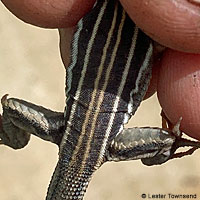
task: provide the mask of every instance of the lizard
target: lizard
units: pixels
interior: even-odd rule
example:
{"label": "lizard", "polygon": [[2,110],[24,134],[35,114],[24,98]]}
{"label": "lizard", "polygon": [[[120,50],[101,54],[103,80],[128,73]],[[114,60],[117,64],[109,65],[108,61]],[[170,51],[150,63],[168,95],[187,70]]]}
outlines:
{"label": "lizard", "polygon": [[152,68],[151,67],[153,51],[153,41],[135,25],[123,8],[118,0],[98,0],[91,11],[78,22],[71,45],[71,60],[66,72],[66,104],[64,112],[56,112],[20,99],[6,97],[9,95],[4,95],[1,100],[3,111],[0,121],[1,126],[0,135],[0,143],[8,146],[14,149],[20,149],[27,145],[30,139],[30,134],[34,134],[40,138],[58,145],[59,149],[59,158],[48,189],[46,200],[59,200],[82,199],[92,176],[99,167],[108,161],[114,161],[133,160],[140,159],[146,165],[151,165],[162,164],[169,160],[180,156],[176,156],[175,151],[180,147],[188,146],[192,148],[192,152],[200,147],[200,143],[196,141],[192,141],[182,138],[182,134],[179,128],[181,119],[177,123],[172,129],[166,129],[147,127],[125,129],[124,126],[134,114],[142,101],[147,90],[151,77]]}

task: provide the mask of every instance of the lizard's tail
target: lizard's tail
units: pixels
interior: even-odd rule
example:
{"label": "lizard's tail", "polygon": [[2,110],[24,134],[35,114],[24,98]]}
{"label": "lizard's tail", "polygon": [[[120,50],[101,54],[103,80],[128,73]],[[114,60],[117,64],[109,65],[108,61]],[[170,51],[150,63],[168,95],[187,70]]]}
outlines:
{"label": "lizard's tail", "polygon": [[47,195],[46,200],[71,200],[71,199],[75,200],[79,199],[79,200],[83,199],[84,194],[86,190],[92,175],[92,170],[86,169],[82,171],[76,167],[72,166],[70,167],[65,163],[63,161],[59,161],[57,165],[52,178],[49,186]]}

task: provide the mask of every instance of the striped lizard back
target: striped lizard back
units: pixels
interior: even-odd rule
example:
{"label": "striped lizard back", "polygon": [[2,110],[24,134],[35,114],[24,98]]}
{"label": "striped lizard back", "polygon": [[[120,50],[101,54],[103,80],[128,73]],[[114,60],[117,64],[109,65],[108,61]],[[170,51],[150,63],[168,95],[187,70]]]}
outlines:
{"label": "striped lizard back", "polygon": [[92,11],[79,21],[71,46],[71,62],[67,69],[66,84],[66,104],[65,113],[66,129],[60,147],[59,155],[60,159],[57,166],[48,191],[47,200],[62,199],[82,199],[83,196],[93,172],[103,164],[106,150],[108,145],[113,138],[122,131],[124,125],[135,112],[145,93],[148,86],[149,77],[151,76],[151,67],[149,63],[151,59],[152,51],[152,46],[151,41],[144,33],[139,30],[125,12],[120,3],[116,0],[98,0]]}

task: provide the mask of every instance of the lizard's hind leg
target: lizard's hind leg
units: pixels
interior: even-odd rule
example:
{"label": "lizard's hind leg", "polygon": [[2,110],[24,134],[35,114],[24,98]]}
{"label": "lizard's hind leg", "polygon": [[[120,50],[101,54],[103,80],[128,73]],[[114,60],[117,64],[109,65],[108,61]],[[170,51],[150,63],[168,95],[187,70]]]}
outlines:
{"label": "lizard's hind leg", "polygon": [[[114,161],[133,160],[140,159],[144,160],[147,159],[151,159],[152,163],[152,165],[155,164],[160,164],[164,162],[169,159],[171,149],[176,139],[176,137],[172,134],[165,130],[158,128],[145,127],[141,128],[135,127],[136,128],[131,128],[125,129],[113,139],[108,150],[107,160]],[[156,158],[155,160],[153,159]]]}
{"label": "lizard's hind leg", "polygon": [[33,134],[45,140],[50,141],[59,145],[62,138],[65,123],[63,113],[57,112],[52,111],[40,106],[35,105],[29,102],[14,98],[7,99],[8,95],[4,95],[1,100],[2,105],[3,109],[3,114],[0,120],[0,143],[8,146],[14,149],[19,149],[24,147],[28,142],[30,138],[30,134]]}
{"label": "lizard's hind leg", "polygon": [[[175,126],[174,126],[172,130],[168,129],[153,128],[149,127],[139,128],[131,128],[125,129],[119,134],[114,138],[109,147],[107,153],[107,161],[117,161],[130,160],[141,159],[142,163],[146,165],[158,165],[164,163],[169,160],[175,158],[182,157],[187,155],[191,155],[197,148],[200,148],[200,141],[193,141],[182,138],[182,133],[180,129],[181,117]],[[176,154],[175,152],[178,148],[183,147],[193,147],[188,151]]]}

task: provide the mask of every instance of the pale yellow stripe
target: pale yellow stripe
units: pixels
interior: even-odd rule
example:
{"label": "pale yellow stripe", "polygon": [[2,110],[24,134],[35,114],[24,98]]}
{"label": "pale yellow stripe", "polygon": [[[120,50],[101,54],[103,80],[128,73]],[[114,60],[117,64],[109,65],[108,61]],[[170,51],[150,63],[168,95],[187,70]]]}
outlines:
{"label": "pale yellow stripe", "polygon": [[[70,118],[68,122],[69,126],[67,128],[65,132],[65,134],[62,141],[61,147],[62,149],[64,145],[67,138],[68,133],[70,130],[70,126],[77,106],[77,102],[76,100],[78,100],[80,96],[81,90],[84,80],[88,65],[91,52],[92,48],[92,47],[94,43],[98,28],[102,18],[108,2],[106,1],[105,1],[101,9],[97,18],[97,20],[94,26],[93,32],[89,42],[88,45],[85,58],[84,61],[83,72],[82,70],[81,76],[75,97],[74,99],[75,101],[73,105],[72,106],[70,117]],[[84,135],[82,134],[81,134],[78,140],[78,143],[74,152],[72,156],[72,160],[70,164],[72,164],[74,159],[75,159],[78,151],[80,147],[80,145]]]}
{"label": "pale yellow stripe", "polygon": [[[97,20],[94,26],[93,32],[89,42],[88,45],[85,58],[84,60],[84,64],[83,69],[81,75],[81,76],[78,87],[76,92],[74,104],[72,106],[70,116],[68,123],[69,124],[66,129],[65,132],[65,133],[61,142],[60,149],[61,152],[62,150],[62,149],[66,142],[68,135],[71,126],[72,120],[74,116],[77,105],[77,100],[79,99],[81,90],[85,76],[87,69],[89,61],[89,59],[91,52],[93,44],[94,43],[98,28],[102,18],[107,5],[107,1],[106,0],[102,7],[97,18]],[[74,157],[73,158],[74,160]]]}
{"label": "pale yellow stripe", "polygon": [[[110,73],[113,67],[114,62],[116,57],[117,52],[121,39],[121,35],[123,27],[125,20],[125,11],[123,11],[122,16],[122,18],[119,26],[116,43],[114,47],[113,52],[111,58],[111,60],[106,71],[106,75],[104,84],[102,89],[100,93],[97,101],[97,105],[95,108],[95,113],[92,119],[92,122],[90,135],[88,138],[87,146],[86,149],[82,163],[81,168],[81,170],[83,170],[86,163],[86,161],[88,157],[91,146],[91,142],[93,138],[94,135],[97,118],[100,110],[100,107],[104,99],[104,93],[108,84],[109,79],[110,77]],[[101,74],[98,74],[98,76],[101,76]],[[116,8],[115,11],[116,12],[117,12]]]}
{"label": "pale yellow stripe", "polygon": [[[97,163],[98,164],[100,165],[104,156],[105,152],[106,145],[110,134],[111,128],[112,130],[112,125],[115,118],[116,113],[118,106],[121,94],[122,94],[126,81],[128,74],[131,63],[131,61],[134,55],[136,44],[137,39],[138,35],[138,29],[136,26],[134,33],[134,35],[132,39],[132,42],[128,57],[127,62],[125,66],[125,67],[122,78],[118,91],[117,96],[114,103],[113,108],[113,109],[108,125],[104,139],[103,143],[102,144],[99,156]],[[123,128],[123,123],[122,126]]]}

